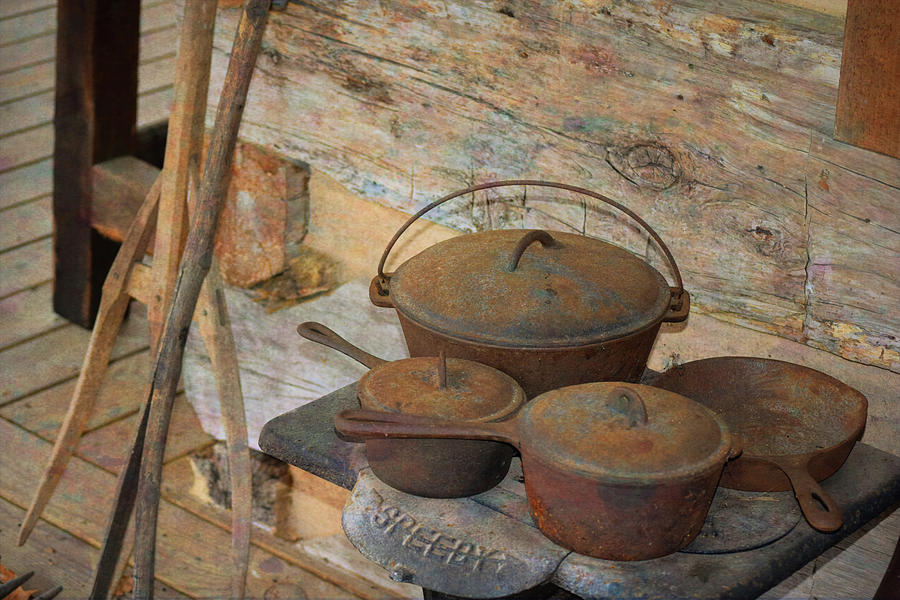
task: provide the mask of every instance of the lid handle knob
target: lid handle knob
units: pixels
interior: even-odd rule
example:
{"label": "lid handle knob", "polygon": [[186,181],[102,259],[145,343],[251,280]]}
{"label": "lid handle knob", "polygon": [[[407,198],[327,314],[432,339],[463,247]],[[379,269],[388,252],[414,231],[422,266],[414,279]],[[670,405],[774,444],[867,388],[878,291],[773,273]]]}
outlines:
{"label": "lid handle knob", "polygon": [[612,412],[626,417],[627,428],[633,428],[639,425],[647,425],[648,419],[645,404],[636,391],[630,388],[622,387],[616,387],[610,394],[606,404],[607,408]]}
{"label": "lid handle knob", "polygon": [[539,241],[543,247],[554,247],[557,243],[547,231],[541,230],[533,230],[524,235],[520,240],[510,256],[507,268],[508,272],[514,272],[517,268],[520,259],[525,250],[536,241]]}

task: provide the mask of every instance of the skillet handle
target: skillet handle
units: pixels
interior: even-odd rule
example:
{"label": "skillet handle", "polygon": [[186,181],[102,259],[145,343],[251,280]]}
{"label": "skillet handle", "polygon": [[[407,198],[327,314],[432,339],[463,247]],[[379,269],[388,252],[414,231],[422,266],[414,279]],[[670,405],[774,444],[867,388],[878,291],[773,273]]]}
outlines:
{"label": "skillet handle", "polygon": [[490,423],[449,421],[414,415],[367,410],[349,409],[341,411],[334,416],[334,429],[343,437],[352,441],[363,441],[367,439],[399,438],[454,439],[467,439],[496,441],[510,444],[519,449],[519,439],[516,419]]}
{"label": "skillet handle", "polygon": [[807,461],[792,459],[779,458],[771,461],[777,466],[788,476],[794,491],[795,496],[806,519],[811,526],[819,531],[830,532],[838,530],[843,524],[841,511],[830,497],[813,477],[809,474]]}
{"label": "skillet handle", "polygon": [[357,361],[371,369],[383,364],[387,361],[370,354],[350,343],[325,325],[315,322],[304,322],[297,326],[297,333],[306,339],[334,349]]}

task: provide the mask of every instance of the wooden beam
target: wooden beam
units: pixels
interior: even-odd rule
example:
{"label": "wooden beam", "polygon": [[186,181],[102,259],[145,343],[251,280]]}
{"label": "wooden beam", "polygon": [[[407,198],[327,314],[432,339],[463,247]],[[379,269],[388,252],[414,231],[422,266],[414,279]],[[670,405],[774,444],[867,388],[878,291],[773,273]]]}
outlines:
{"label": "wooden beam", "polygon": [[116,249],[91,229],[92,186],[90,173],[92,165],[116,156],[130,154],[133,149],[137,111],[137,79],[140,0],[60,0],[57,14],[57,59],[54,158],[54,217],[55,225],[54,245],[55,265],[54,311],[85,328],[91,325],[99,305],[102,283]]}
{"label": "wooden beam", "polygon": [[894,0],[849,0],[847,9],[844,44],[835,123],[835,138],[874,151],[900,158],[900,4]]}

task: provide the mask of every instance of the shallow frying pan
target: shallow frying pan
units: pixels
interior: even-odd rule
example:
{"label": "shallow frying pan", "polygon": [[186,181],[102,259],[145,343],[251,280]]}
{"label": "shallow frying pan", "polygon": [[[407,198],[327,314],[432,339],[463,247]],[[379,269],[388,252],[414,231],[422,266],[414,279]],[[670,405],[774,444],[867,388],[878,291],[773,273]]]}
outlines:
{"label": "shallow frying pan", "polygon": [[710,408],[722,417],[732,432],[742,442],[743,454],[726,466],[720,484],[728,488],[753,491],[780,491],[793,489],[805,517],[811,526],[822,531],[835,531],[843,524],[840,510],[817,483],[834,473],[843,463],[864,430],[867,412],[867,399],[858,391],[819,371],[782,361],[742,357],[722,357],[694,361],[672,368],[651,381],[651,385],[684,395]]}

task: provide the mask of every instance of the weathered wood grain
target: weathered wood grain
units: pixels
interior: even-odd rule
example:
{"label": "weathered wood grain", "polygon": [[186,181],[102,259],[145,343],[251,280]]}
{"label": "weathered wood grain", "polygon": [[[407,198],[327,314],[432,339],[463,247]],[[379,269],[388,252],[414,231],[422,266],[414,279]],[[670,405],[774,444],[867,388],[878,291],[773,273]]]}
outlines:
{"label": "weathered wood grain", "polygon": [[[226,557],[230,544],[227,532],[198,517],[163,500],[160,507],[160,532],[157,552],[158,580],[191,597],[222,597],[230,587],[230,564]],[[43,517],[51,523],[97,547],[100,543],[115,483],[115,476],[78,458],[73,458],[59,483],[59,491],[49,503]],[[31,482],[36,481],[51,449],[51,445],[0,418],[0,439],[18,449],[16,453],[0,452],[0,470],[5,476],[0,496],[21,507],[29,500]],[[301,587],[309,598],[346,598],[355,596],[259,548],[251,550],[251,564],[247,590],[248,597],[263,597],[267,591],[275,594],[277,582],[288,581]],[[293,597],[301,597],[295,592]]]}
{"label": "weathered wood grain", "polygon": [[18,247],[0,254],[0,272],[3,276],[0,280],[0,298],[7,296],[47,281],[52,278],[52,268],[51,241],[48,237]]}
{"label": "weathered wood grain", "polygon": [[[77,454],[92,463],[116,474],[125,466],[131,443],[131,432],[135,429],[138,419],[138,414],[133,414],[125,418],[121,419],[83,435],[78,445]],[[169,462],[205,447],[214,442],[214,439],[203,431],[193,410],[182,394],[178,394],[175,401],[168,439],[166,444],[164,462]]]}
{"label": "weathered wood grain", "polygon": [[0,46],[4,46],[18,42],[28,38],[46,34],[55,31],[56,13],[55,5],[51,4],[45,8],[13,18],[4,19],[0,20]]}
{"label": "weathered wood grain", "polygon": [[809,343],[854,361],[882,366],[900,372],[900,218],[900,188],[893,187],[819,159],[811,158],[808,166],[809,222],[809,261],[807,267],[807,285],[809,303],[804,327]]}
{"label": "weathered wood grain", "polygon": [[[150,356],[148,351],[142,351],[111,363],[105,375],[85,430],[92,431],[130,414],[136,413],[139,409],[150,366]],[[76,381],[69,380],[18,400],[0,409],[0,416],[51,442],[55,439],[72,398]],[[127,444],[129,435],[125,435],[122,442]]]}
{"label": "weathered wood grain", "polygon": [[38,197],[48,195],[52,190],[52,159],[46,159],[38,162],[4,172],[0,176],[0,208],[6,208],[15,204],[34,199]]}
{"label": "weathered wood grain", "polygon": [[29,96],[33,94],[51,90],[53,86],[54,63],[51,59],[46,61],[0,75],[0,102],[6,102]]}
{"label": "weathered wood grain", "polygon": [[900,26],[900,5],[893,0],[849,0],[847,10],[840,82],[836,113],[835,138],[846,142],[900,159]]}
{"label": "weathered wood grain", "polygon": [[138,109],[137,124],[139,128],[161,122],[167,120],[171,109],[173,98],[173,88],[168,87],[160,90],[142,94],[138,98]]}
{"label": "weathered wood grain", "polygon": [[52,121],[53,111],[53,93],[49,91],[0,106],[0,135],[5,135]]}
{"label": "weathered wood grain", "polygon": [[[634,0],[613,4],[534,2],[525,7],[470,0],[437,3],[412,0],[386,5],[370,1],[338,6],[316,2],[294,5],[273,17],[242,127],[245,138],[310,163],[361,196],[408,212],[444,193],[487,179],[539,176],[583,185],[625,202],[648,220],[671,246],[698,306],[719,317],[792,339],[824,344],[820,330],[808,329],[806,274],[808,231],[807,175],[812,137],[831,136],[841,53],[842,19],[777,3],[734,2],[714,5],[696,0],[662,4]],[[620,220],[570,202],[559,210],[529,194],[529,199],[482,196],[463,200],[434,216],[437,221],[466,230],[547,222],[610,238],[657,261],[656,252]],[[220,84],[236,10],[221,7],[213,69],[214,86]],[[881,334],[890,332],[900,311],[888,309],[876,328]],[[855,357],[890,369],[875,351]]]}
{"label": "weathered wood grain", "polygon": [[2,251],[49,236],[52,232],[52,218],[51,203],[49,195],[5,210],[0,213],[0,251]]}
{"label": "weathered wood grain", "polygon": [[17,69],[45,61],[55,56],[55,36],[53,31],[42,35],[30,38],[5,46],[0,54],[0,72],[5,73]]}
{"label": "weathered wood grain", "polygon": [[[421,598],[421,591],[415,586],[393,582],[387,577],[387,573],[360,555],[341,533],[340,539],[324,541],[320,544],[291,543],[274,535],[270,529],[253,525],[251,540],[253,544],[291,564],[295,565],[339,586],[358,596],[371,600],[379,600],[383,598]],[[211,522],[226,531],[230,531],[231,519],[228,511],[202,501],[192,489],[195,476],[188,456],[167,463],[163,471],[163,497],[168,501]]]}
{"label": "weathered wood grain", "polygon": [[[0,404],[4,405],[32,393],[74,377],[78,374],[90,335],[89,331],[73,326],[66,326],[0,352]],[[139,351],[147,346],[146,320],[132,317],[125,320],[112,351],[113,359]]]}
{"label": "weathered wood grain", "polygon": [[50,123],[22,132],[9,135],[0,139],[0,173],[26,164],[44,159],[51,155],[53,146],[53,129]]}
{"label": "weathered wood grain", "polygon": [[7,297],[0,301],[0,349],[4,349],[12,345],[64,325],[66,321],[53,312],[51,303],[52,291],[52,282],[45,282],[34,287],[22,290]]}
{"label": "weathered wood grain", "polygon": [[3,0],[0,4],[0,18],[8,18],[42,9],[53,5],[55,3],[51,0]]}

